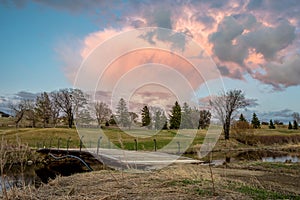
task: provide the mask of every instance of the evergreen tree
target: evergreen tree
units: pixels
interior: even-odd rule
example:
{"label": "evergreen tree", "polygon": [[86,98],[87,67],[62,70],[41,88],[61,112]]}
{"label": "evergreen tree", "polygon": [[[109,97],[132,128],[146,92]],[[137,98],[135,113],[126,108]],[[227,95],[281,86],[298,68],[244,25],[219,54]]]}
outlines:
{"label": "evergreen tree", "polygon": [[130,117],[126,103],[124,99],[122,98],[121,98],[118,104],[116,114],[117,122],[123,127],[130,127]]}
{"label": "evergreen tree", "polygon": [[164,113],[165,112],[163,112],[159,110],[158,109],[155,113],[154,124],[154,126],[156,130],[167,129],[167,119]]}
{"label": "evergreen tree", "polygon": [[253,115],[251,123],[253,127],[254,128],[256,128],[254,129],[260,128],[260,122],[256,114],[257,113],[253,113]]}
{"label": "evergreen tree", "polygon": [[242,122],[246,122],[247,121],[244,117],[242,113],[239,118],[239,121]]}
{"label": "evergreen tree", "polygon": [[298,124],[296,120],[294,120],[293,125],[293,129],[297,130],[298,128]]}
{"label": "evergreen tree", "polygon": [[276,128],[271,118],[269,126],[270,129],[275,129]]}
{"label": "evergreen tree", "polygon": [[155,130],[160,130],[160,128],[161,130],[160,123],[161,118],[160,120],[161,115],[160,111],[156,111],[155,114],[154,122],[155,120],[154,126]]}
{"label": "evergreen tree", "polygon": [[200,111],[195,107],[191,109],[191,117],[193,128],[194,129],[198,128],[199,124],[200,115]]}
{"label": "evergreen tree", "polygon": [[191,115],[192,111],[188,104],[185,102],[183,106],[182,111],[183,111],[182,114],[181,118],[182,118],[181,128],[185,129],[189,129],[193,128],[192,120]]}
{"label": "evergreen tree", "polygon": [[146,126],[146,127],[150,128],[149,126],[151,122],[151,119],[149,110],[147,106],[144,106],[142,110],[141,109],[142,113],[142,126]]}
{"label": "evergreen tree", "polygon": [[173,105],[170,117],[170,129],[178,129],[180,128],[181,120],[181,108],[177,101],[176,100],[174,107]]}
{"label": "evergreen tree", "polygon": [[164,115],[165,119],[166,119],[162,129],[165,130],[169,129],[168,128],[168,124],[167,119]]}
{"label": "evergreen tree", "polygon": [[203,129],[207,128],[210,124],[211,114],[209,110],[201,110],[200,112],[200,116],[199,120],[198,129],[201,129],[199,128]]}
{"label": "evergreen tree", "polygon": [[293,127],[290,121],[289,120],[288,129],[293,129]]}

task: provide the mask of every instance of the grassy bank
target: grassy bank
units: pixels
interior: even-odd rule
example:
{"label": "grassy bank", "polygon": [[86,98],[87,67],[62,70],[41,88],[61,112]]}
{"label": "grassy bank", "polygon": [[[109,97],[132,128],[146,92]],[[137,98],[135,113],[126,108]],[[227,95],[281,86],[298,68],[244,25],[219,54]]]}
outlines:
{"label": "grassy bank", "polygon": [[[267,167],[260,170],[239,169],[232,166],[213,167],[212,170],[214,179],[215,191],[213,189],[209,166],[185,164],[186,165],[179,165],[169,166],[161,170],[147,173],[130,173],[106,170],[82,174],[78,174],[68,177],[58,177],[49,183],[38,188],[15,189],[10,192],[10,199],[29,199],[168,199],[250,199],[300,199],[299,184],[296,180],[300,178],[298,173],[293,173],[283,172],[281,173],[269,171]],[[296,164],[294,168],[300,167]]]}

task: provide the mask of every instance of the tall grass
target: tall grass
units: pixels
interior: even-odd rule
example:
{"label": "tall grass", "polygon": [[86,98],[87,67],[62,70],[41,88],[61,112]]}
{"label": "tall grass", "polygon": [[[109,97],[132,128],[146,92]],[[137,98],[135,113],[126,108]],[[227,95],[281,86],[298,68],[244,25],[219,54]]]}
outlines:
{"label": "tall grass", "polygon": [[35,160],[34,156],[29,146],[25,144],[22,144],[20,139],[16,137],[16,142],[12,144],[13,143],[10,143],[2,136],[0,144],[0,161],[1,183],[1,187],[4,199],[8,199],[7,191],[7,187],[12,188],[16,186],[17,185],[11,185],[11,181],[7,175],[14,166],[15,173],[21,176],[21,181],[19,185],[17,182],[18,186],[25,187],[25,184],[24,171],[28,160]]}

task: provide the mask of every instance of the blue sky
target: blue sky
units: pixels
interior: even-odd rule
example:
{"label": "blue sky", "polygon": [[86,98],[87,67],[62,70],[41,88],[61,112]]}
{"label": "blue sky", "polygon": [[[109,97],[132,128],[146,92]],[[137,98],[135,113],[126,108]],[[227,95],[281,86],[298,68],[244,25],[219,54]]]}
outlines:
{"label": "blue sky", "polygon": [[1,71],[0,88],[0,110],[3,106],[6,100],[25,93],[20,92],[36,93],[44,91],[50,91],[73,86],[74,77],[81,63],[92,49],[105,40],[123,31],[150,26],[157,26],[185,33],[201,44],[212,58],[223,76],[226,89],[243,89],[249,98],[257,99],[258,106],[250,109],[249,114],[256,111],[266,118],[271,117],[278,111],[278,118],[294,111],[299,112],[300,86],[300,28],[299,3],[295,0],[280,1],[256,0],[242,1],[238,0],[218,1],[162,1],[67,1],[30,1],[24,0],[16,1],[0,0],[0,67]]}
{"label": "blue sky", "polygon": [[24,6],[26,7],[18,9],[13,5],[0,5],[0,23],[2,27],[0,40],[1,46],[1,83],[0,94],[12,94],[21,91],[37,92],[44,91],[51,91],[60,88],[69,87],[73,85],[65,78],[60,59],[55,50],[60,41],[67,40],[70,38],[80,38],[97,29],[97,26],[86,16],[78,14],[73,14],[37,5],[33,3],[29,3]]}

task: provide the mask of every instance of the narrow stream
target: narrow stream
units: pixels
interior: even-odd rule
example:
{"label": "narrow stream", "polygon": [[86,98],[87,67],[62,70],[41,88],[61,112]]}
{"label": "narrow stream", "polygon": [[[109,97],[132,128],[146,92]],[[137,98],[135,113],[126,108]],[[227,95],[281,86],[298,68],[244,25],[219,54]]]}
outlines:
{"label": "narrow stream", "polygon": [[53,161],[49,163],[42,163],[35,165],[29,165],[31,166],[26,165],[22,173],[19,166],[12,167],[6,171],[5,175],[0,177],[0,193],[2,193],[2,182],[4,178],[5,188],[8,190],[12,187],[20,187],[24,185],[33,185],[38,188],[42,183],[48,183],[50,179],[55,179],[56,176],[69,176],[76,173],[89,172],[87,171],[91,171],[85,167],[80,161],[74,160],[68,159],[70,160],[58,161]]}

